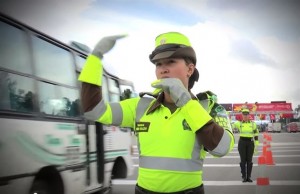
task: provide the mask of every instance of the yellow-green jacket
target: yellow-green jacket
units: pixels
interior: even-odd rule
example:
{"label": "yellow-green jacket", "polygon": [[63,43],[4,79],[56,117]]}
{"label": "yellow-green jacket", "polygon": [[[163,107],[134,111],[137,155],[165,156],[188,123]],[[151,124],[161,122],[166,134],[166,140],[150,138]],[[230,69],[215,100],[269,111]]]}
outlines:
{"label": "yellow-green jacket", "polygon": [[258,131],[256,123],[250,120],[248,121],[237,121],[234,123],[234,127],[237,128],[240,134],[240,137],[253,138],[257,141],[258,139],[259,131]]}
{"label": "yellow-green jacket", "polygon": [[[102,99],[101,88],[98,84],[94,85],[89,80],[89,74],[82,72],[80,76],[80,81],[84,82],[82,85],[82,103],[86,118],[100,122],[104,124],[110,124],[125,127],[129,127],[134,129],[138,139],[139,159],[138,185],[146,189],[156,192],[173,192],[180,191],[196,187],[202,185],[202,176],[203,160],[206,154],[206,150],[213,155],[219,157],[226,155],[232,148],[234,144],[234,138],[230,129],[225,129],[216,124],[212,118],[195,97],[182,107],[178,108],[171,112],[172,107],[163,104],[163,92],[156,98],[140,97],[129,99],[116,103],[107,103]],[[87,63],[95,61],[87,59]],[[90,65],[90,67],[95,67],[98,65]]]}

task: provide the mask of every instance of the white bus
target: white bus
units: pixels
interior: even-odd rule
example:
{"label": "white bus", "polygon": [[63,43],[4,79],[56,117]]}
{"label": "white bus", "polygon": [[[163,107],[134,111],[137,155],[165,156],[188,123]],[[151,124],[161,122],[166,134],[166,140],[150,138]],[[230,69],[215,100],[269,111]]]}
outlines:
{"label": "white bus", "polygon": [[[112,188],[112,178],[125,178],[133,173],[133,166],[131,152],[131,130],[114,126],[103,126],[99,123],[85,120],[83,116],[80,104],[80,84],[77,80],[79,72],[85,61],[87,53],[65,44],[5,15],[0,13],[0,157],[0,194],[71,194],[94,193],[110,193]],[[103,95],[106,100],[111,102],[121,100],[134,94],[133,83],[119,78],[104,71],[103,84]]]}

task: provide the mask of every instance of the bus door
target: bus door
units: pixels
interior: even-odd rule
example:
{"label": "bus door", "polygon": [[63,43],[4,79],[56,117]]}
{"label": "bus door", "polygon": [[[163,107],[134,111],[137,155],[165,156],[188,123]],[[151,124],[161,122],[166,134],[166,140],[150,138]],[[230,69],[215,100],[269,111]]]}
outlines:
{"label": "bus door", "polygon": [[104,148],[103,135],[104,133],[103,128],[101,123],[95,122],[87,121],[86,125],[86,129],[85,133],[86,137],[86,185],[86,191],[96,191],[103,187],[104,175]]}

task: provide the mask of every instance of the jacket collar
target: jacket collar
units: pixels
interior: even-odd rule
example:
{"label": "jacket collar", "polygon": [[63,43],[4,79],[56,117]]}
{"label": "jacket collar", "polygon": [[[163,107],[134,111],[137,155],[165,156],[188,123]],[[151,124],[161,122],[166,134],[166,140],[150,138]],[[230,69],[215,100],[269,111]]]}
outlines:
{"label": "jacket collar", "polygon": [[250,123],[251,121],[250,120],[246,121],[242,120],[242,123]]}

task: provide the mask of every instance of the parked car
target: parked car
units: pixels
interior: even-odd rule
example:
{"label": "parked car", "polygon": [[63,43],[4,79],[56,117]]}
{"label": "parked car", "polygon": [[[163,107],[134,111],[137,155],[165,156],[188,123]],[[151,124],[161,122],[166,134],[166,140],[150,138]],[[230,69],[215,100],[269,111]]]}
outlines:
{"label": "parked car", "polygon": [[290,122],[292,123],[288,123],[286,127],[287,128],[287,132],[289,133],[296,132],[300,131],[300,122]]}

